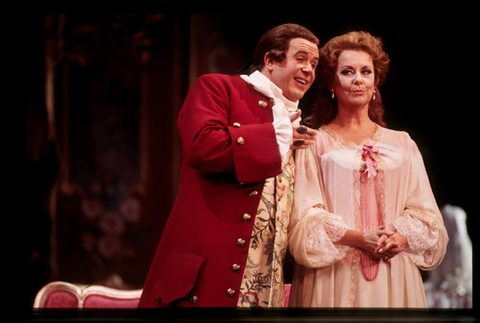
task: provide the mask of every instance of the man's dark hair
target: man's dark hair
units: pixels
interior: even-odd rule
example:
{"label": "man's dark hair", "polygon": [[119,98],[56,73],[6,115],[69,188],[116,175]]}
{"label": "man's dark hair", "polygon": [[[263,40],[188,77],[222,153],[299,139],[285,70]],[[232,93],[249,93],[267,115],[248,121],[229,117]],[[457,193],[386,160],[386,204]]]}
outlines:
{"label": "man's dark hair", "polygon": [[304,27],[296,24],[289,23],[277,26],[269,30],[263,34],[256,46],[253,57],[253,63],[247,71],[247,75],[255,71],[263,68],[264,64],[264,58],[266,53],[269,53],[273,60],[280,62],[286,58],[286,53],[288,50],[291,38],[302,38],[314,43],[319,47],[319,40],[311,31]]}

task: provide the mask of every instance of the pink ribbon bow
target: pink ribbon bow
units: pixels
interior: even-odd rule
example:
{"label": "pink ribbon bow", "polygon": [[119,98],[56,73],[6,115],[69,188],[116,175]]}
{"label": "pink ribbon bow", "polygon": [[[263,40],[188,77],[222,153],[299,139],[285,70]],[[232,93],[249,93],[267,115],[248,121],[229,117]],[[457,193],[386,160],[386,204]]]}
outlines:
{"label": "pink ribbon bow", "polygon": [[365,161],[366,165],[366,169],[365,171],[370,179],[371,176],[375,177],[377,175],[377,171],[375,169],[377,162],[377,161],[374,156],[378,155],[378,148],[374,146],[370,145],[364,145],[363,147],[363,151],[362,156]]}

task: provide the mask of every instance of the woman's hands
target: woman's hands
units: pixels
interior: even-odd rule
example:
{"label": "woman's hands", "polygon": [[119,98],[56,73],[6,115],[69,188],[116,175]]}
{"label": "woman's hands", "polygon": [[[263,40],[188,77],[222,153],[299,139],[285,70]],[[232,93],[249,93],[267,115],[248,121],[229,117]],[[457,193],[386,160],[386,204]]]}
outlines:
{"label": "woman's hands", "polygon": [[377,230],[373,230],[365,232],[362,235],[363,240],[358,247],[368,252],[378,258],[385,258],[386,254],[381,254],[379,251],[385,240],[384,236],[387,238],[393,235],[395,233],[392,231],[388,231],[384,229],[384,226],[382,226]]}
{"label": "woman's hands", "polygon": [[389,260],[397,255],[408,247],[408,241],[406,237],[401,235],[397,232],[384,230],[384,226],[381,226],[379,230],[374,230],[366,232],[363,235],[364,241],[362,249],[366,250],[377,258]]}
{"label": "woman's hands", "polygon": [[338,244],[346,245],[362,249],[380,259],[384,259],[388,260],[397,255],[408,247],[408,243],[407,238],[394,231],[384,229],[383,225],[377,230],[373,230],[365,232],[362,232],[354,230],[347,230],[347,231],[343,238],[336,242]]}
{"label": "woman's hands", "polygon": [[389,259],[397,255],[408,247],[408,241],[406,237],[401,235],[396,231],[392,236],[382,235],[378,241],[378,248],[377,246],[376,251],[379,255],[383,255],[384,258]]}

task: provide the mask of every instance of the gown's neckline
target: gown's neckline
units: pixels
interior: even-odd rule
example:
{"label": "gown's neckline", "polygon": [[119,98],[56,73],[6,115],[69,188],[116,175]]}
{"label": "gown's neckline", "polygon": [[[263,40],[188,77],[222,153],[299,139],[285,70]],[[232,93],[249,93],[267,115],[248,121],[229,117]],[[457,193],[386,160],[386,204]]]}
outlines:
{"label": "gown's neckline", "polygon": [[336,141],[342,145],[349,148],[360,148],[367,144],[370,145],[375,145],[381,138],[383,132],[382,127],[377,124],[375,124],[376,129],[372,137],[364,140],[359,144],[354,143],[356,142],[346,140],[338,134],[335,130],[331,129],[331,127],[327,125],[322,125],[320,128]]}

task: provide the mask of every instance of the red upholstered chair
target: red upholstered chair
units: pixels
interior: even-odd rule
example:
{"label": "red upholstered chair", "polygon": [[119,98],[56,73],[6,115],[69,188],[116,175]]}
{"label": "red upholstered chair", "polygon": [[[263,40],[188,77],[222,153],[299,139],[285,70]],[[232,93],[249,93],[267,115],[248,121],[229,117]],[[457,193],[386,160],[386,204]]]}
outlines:
{"label": "red upholstered chair", "polygon": [[[33,307],[36,308],[86,308],[136,308],[138,303],[143,289],[131,290],[120,290],[97,285],[82,287],[66,282],[56,281],[46,285],[37,293]],[[291,284],[285,284],[285,307],[288,307]]]}
{"label": "red upholstered chair", "polygon": [[285,305],[283,306],[288,307],[289,307],[289,300],[290,296],[291,284],[285,284]]}
{"label": "red upholstered chair", "polygon": [[33,307],[36,308],[106,308],[110,309],[115,308],[136,308],[138,304],[142,291],[141,289],[133,290],[120,290],[97,285],[82,287],[77,286],[70,283],[57,281],[47,284],[37,293]]}

